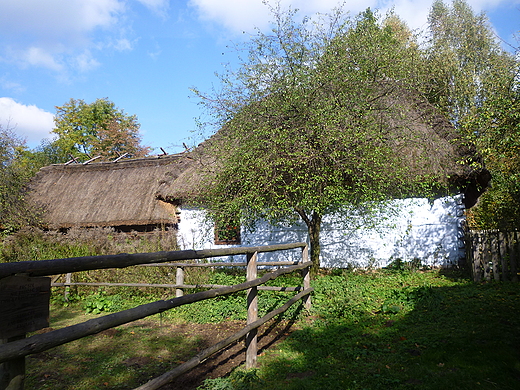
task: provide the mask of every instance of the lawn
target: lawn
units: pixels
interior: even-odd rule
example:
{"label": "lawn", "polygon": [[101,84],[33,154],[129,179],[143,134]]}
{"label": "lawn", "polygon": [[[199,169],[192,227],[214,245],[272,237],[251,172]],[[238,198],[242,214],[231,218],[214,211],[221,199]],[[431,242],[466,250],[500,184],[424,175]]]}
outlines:
{"label": "lawn", "polygon": [[[315,291],[311,313],[294,310],[288,315],[295,321],[290,336],[262,351],[257,370],[245,371],[237,359],[237,367],[226,377],[207,380],[201,388],[209,390],[226,389],[281,389],[285,390],[326,389],[520,389],[520,283],[493,283],[476,284],[458,274],[435,271],[385,270],[374,272],[353,272],[336,270],[313,279]],[[194,311],[178,311],[162,317],[154,316],[145,322],[123,326],[27,358],[27,389],[130,389],[188,359],[206,346],[205,327],[212,327],[211,337],[215,343],[219,332],[236,325],[233,319],[243,314],[242,295],[199,304],[196,311],[199,316],[191,321],[189,317]],[[51,313],[51,327],[55,328],[89,319],[92,314],[86,315],[79,302],[66,308],[54,304]],[[225,315],[212,315],[208,320],[221,322],[217,332],[214,324],[201,324],[200,313],[218,313],[221,309]],[[260,292],[260,308],[269,306],[261,303],[275,301],[271,292]]]}

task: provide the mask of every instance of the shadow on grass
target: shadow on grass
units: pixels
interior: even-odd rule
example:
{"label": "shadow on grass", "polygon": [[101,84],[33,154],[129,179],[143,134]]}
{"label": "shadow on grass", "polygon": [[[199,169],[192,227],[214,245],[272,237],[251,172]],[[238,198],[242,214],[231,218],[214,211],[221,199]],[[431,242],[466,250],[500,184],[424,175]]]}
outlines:
{"label": "shadow on grass", "polygon": [[468,283],[455,286],[421,288],[410,291],[391,312],[383,312],[359,314],[356,319],[324,318],[315,321],[312,325],[294,333],[283,343],[283,347],[267,354],[261,362],[260,374],[263,380],[262,389],[313,389],[432,389],[520,389],[520,284],[505,283],[475,284]]}
{"label": "shadow on grass", "polygon": [[80,339],[38,354],[30,355],[26,360],[27,370],[26,389],[125,389],[134,388],[152,377],[159,375],[195,355],[205,342],[200,335],[193,335],[171,332],[170,327],[152,323],[140,322],[106,330],[97,334]]}
{"label": "shadow on grass", "polygon": [[[234,321],[215,324],[195,324],[185,323],[174,325],[165,322],[141,320],[101,332],[34,355],[27,357],[27,369],[26,388],[62,390],[75,389],[85,390],[98,389],[127,389],[134,388],[188,360],[204,349],[236,332],[245,326],[245,321]],[[245,362],[245,350],[243,341],[239,341],[213,356],[201,365],[176,380],[165,388],[193,389],[200,385],[206,377],[218,377],[226,375]],[[292,316],[269,322],[261,327],[258,334],[259,353],[286,337],[301,311],[301,307],[294,310]],[[69,308],[54,308],[52,326],[58,328],[96,317],[93,315],[85,315]],[[48,328],[41,332],[53,330]]]}

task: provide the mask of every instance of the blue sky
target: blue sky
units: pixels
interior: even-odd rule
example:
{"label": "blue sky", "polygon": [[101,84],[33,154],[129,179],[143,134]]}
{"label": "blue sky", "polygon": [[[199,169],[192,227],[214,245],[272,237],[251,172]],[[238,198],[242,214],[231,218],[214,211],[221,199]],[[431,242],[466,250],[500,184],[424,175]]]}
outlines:
{"label": "blue sky", "polygon": [[[108,98],[127,113],[138,115],[143,143],[154,148],[154,153],[160,153],[160,146],[170,153],[182,152],[182,142],[192,146],[202,140],[196,130],[195,118],[203,114],[189,87],[207,91],[219,82],[213,73],[223,71],[223,64],[235,62],[237,54],[227,46],[241,42],[254,27],[266,30],[270,16],[260,0],[0,0],[0,126],[14,128],[32,149],[44,138],[52,138],[54,108],[72,99],[82,99],[89,103],[98,98]],[[514,36],[520,29],[520,0],[467,0],[476,12],[485,11],[500,37],[509,44],[520,45]],[[355,14],[369,7],[383,11],[392,7],[412,28],[424,28],[431,1],[413,0],[383,1],[373,0],[345,1],[345,8]],[[288,4],[306,14],[329,11],[338,4],[338,0],[281,0],[282,6]]]}

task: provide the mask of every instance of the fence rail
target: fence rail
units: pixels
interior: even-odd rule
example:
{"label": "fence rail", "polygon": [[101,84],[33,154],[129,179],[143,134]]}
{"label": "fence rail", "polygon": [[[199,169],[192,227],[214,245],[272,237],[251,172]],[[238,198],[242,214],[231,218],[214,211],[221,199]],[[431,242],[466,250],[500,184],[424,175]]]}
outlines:
{"label": "fence rail", "polygon": [[471,270],[472,276],[474,281],[479,282],[485,280],[508,281],[519,282],[520,260],[520,232],[516,231],[510,232],[504,232],[496,230],[487,230],[483,231],[470,231],[465,234],[466,254],[466,261]]}
{"label": "fence rail", "polygon": [[[123,268],[144,263],[150,264],[233,255],[246,255],[246,263],[228,263],[233,265],[246,266],[247,282],[232,286],[221,286],[207,285],[211,290],[185,295],[178,289],[192,287],[176,281],[171,287],[177,288],[177,296],[171,299],[158,301],[90,320],[64,328],[26,338],[24,334],[4,340],[5,344],[0,344],[0,390],[23,390],[24,360],[25,356],[43,351],[102,331],[183,305],[247,290],[247,326],[234,335],[201,352],[191,360],[137,388],[141,390],[157,389],[195,366],[207,357],[245,336],[246,348],[246,368],[255,367],[257,350],[256,330],[264,323],[286,310],[297,301],[302,300],[306,308],[310,307],[310,295],[313,290],[310,286],[310,272],[311,263],[308,258],[308,249],[305,243],[297,243],[255,247],[227,248],[212,250],[165,252],[127,255],[97,256],[78,258],[0,264],[0,282],[21,274],[28,279],[47,279],[50,286],[50,279],[40,277],[67,273],[66,283],[55,284],[67,286],[81,284],[72,282],[70,276],[72,272],[111,268]],[[302,252],[301,262],[269,272],[258,279],[257,275],[258,264],[257,259],[258,253],[292,249],[301,248]],[[300,291],[284,305],[261,318],[257,319],[257,291],[264,288],[285,291]],[[301,269],[303,278],[303,287],[268,287],[260,285],[281,276]],[[173,263],[174,266],[191,266],[196,264]],[[209,266],[220,266],[225,263],[213,263]]]}

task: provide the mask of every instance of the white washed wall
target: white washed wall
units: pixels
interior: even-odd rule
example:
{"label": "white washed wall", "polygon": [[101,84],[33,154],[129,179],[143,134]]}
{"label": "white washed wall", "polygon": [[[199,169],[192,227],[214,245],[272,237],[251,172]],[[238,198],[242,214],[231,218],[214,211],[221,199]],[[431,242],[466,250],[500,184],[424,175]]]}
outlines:
{"label": "white washed wall", "polygon": [[[431,203],[426,199],[409,199],[396,201],[399,212],[391,217],[389,221],[377,224],[377,228],[354,228],[346,226],[345,219],[337,215],[324,218],[321,235],[321,266],[326,267],[384,267],[397,258],[407,261],[419,258],[423,265],[440,266],[449,266],[458,263],[459,259],[464,256],[464,250],[462,229],[463,213],[462,196],[440,198]],[[289,226],[273,225],[260,221],[253,232],[242,230],[242,246],[252,246],[307,241],[307,230],[305,224],[301,223]],[[206,249],[226,246],[213,244],[213,229],[204,224],[204,210],[183,209],[181,213],[181,221],[179,225],[179,243],[182,249]],[[295,260],[300,258],[300,250],[295,250],[269,254],[261,254],[260,261],[280,260]],[[243,257],[239,258],[226,260],[242,261]]]}

